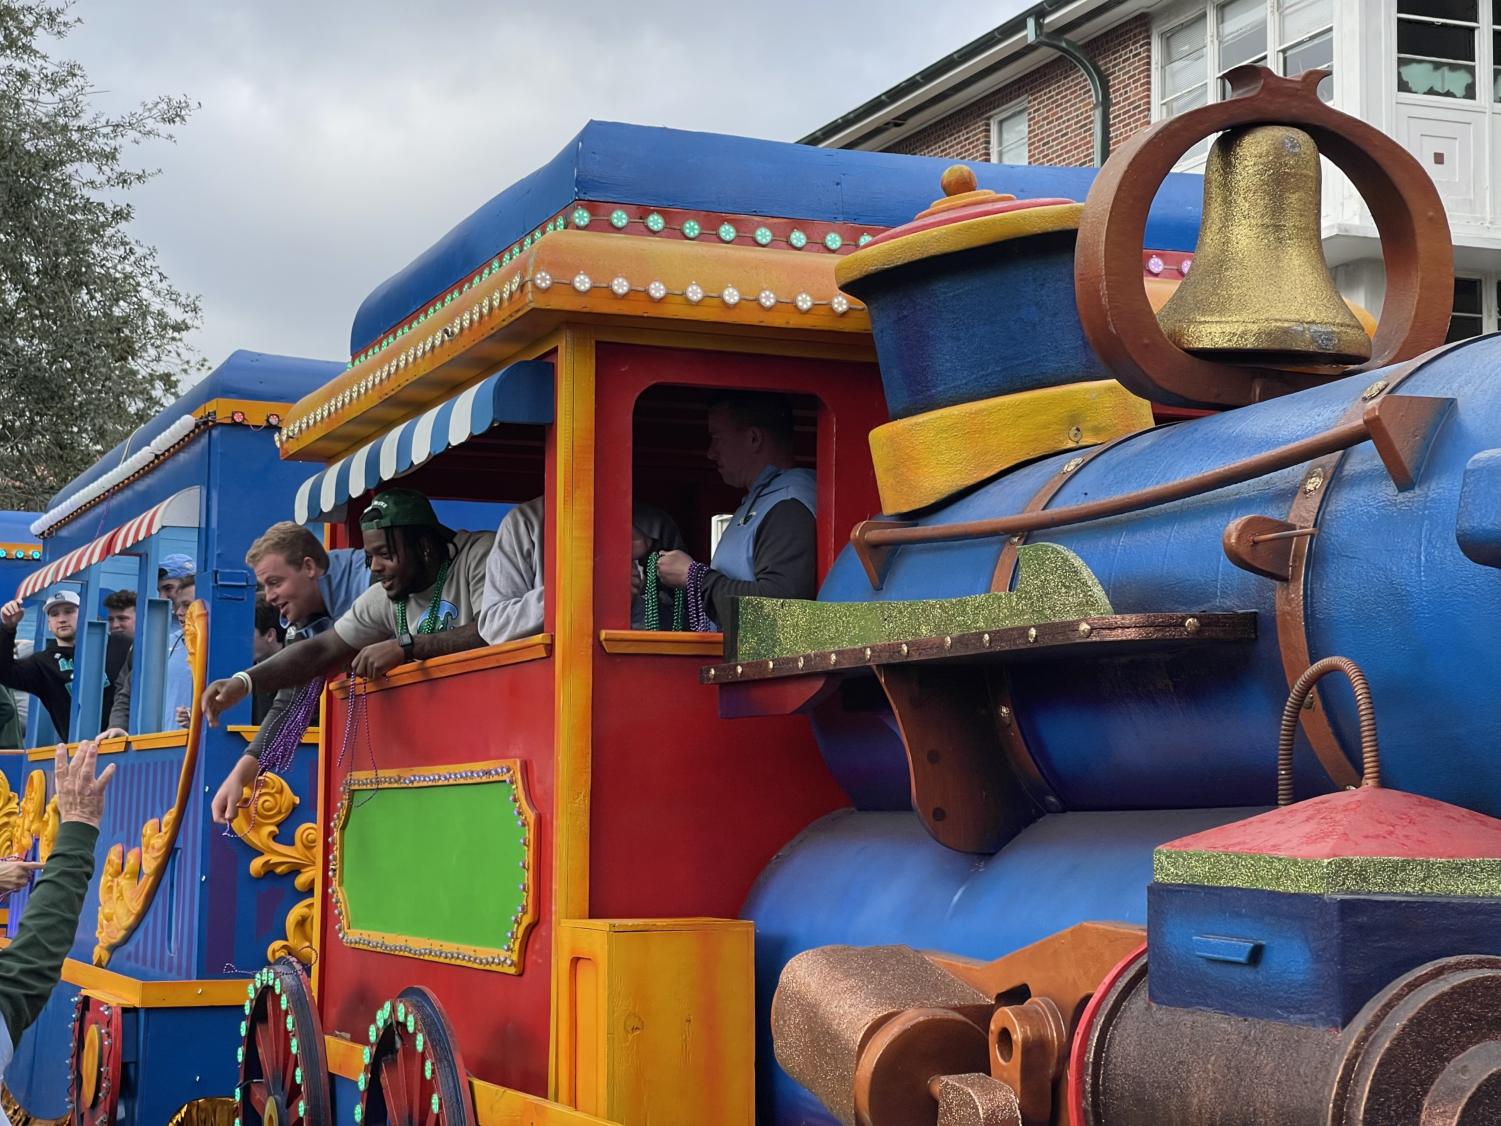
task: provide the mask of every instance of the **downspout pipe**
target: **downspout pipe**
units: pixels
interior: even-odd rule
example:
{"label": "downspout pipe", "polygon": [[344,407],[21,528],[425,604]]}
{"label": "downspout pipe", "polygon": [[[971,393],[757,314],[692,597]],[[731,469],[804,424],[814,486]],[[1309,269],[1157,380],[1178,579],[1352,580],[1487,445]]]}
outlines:
{"label": "downspout pipe", "polygon": [[1110,143],[1110,114],[1111,104],[1108,79],[1097,63],[1080,45],[1065,37],[1048,32],[1044,26],[1045,12],[1040,9],[1027,14],[1026,28],[1029,45],[1048,47],[1060,53],[1074,63],[1084,75],[1089,84],[1093,98],[1093,145],[1095,166],[1103,166],[1109,155]]}

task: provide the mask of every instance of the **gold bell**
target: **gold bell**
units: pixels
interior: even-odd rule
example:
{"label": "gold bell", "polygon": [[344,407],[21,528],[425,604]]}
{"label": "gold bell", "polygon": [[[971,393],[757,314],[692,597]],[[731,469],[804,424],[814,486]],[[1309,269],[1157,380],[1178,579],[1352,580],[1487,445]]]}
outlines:
{"label": "gold bell", "polygon": [[1355,364],[1371,358],[1371,340],[1336,288],[1325,261],[1320,238],[1321,174],[1318,150],[1308,133],[1286,126],[1257,126],[1226,132],[1214,143],[1206,163],[1201,231],[1190,274],[1157,315],[1166,337],[1180,349],[1207,359],[1272,367]]}

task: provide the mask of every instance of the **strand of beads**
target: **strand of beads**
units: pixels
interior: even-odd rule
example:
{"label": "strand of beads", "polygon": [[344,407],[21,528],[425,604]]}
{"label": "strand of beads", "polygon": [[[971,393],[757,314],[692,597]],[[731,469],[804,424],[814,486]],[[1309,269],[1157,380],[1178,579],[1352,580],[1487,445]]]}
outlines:
{"label": "strand of beads", "polygon": [[694,632],[711,632],[714,628],[714,624],[707,613],[705,606],[704,580],[710,568],[705,564],[694,561],[690,563],[686,590],[687,616],[688,628]]}
{"label": "strand of beads", "polygon": [[[642,596],[644,604],[643,622],[645,630],[656,631],[662,629],[659,580],[657,570],[657,562],[663,552],[658,551],[650,553],[645,559]],[[675,631],[684,630],[686,593],[680,589],[673,592],[673,611],[671,628]]]}

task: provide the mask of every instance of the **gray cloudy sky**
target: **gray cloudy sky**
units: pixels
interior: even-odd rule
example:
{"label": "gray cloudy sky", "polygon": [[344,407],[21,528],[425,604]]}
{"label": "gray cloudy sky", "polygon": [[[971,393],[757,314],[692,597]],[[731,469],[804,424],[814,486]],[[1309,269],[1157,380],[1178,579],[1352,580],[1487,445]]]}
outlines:
{"label": "gray cloudy sky", "polygon": [[989,29],[998,17],[983,5],[895,3],[836,4],[774,0],[738,5],[677,0],[637,6],[580,0],[565,4],[436,0],[420,4],[237,0],[79,0],[74,11],[85,21],[57,50],[86,64],[105,110],[163,93],[186,94],[202,105],[173,145],[154,145],[136,155],[139,163],[162,168],[161,177],[135,194],[137,237],[156,246],[175,283],[204,297],[204,323],[195,343],[213,364],[238,347],[320,358],[346,358],[352,313],[367,293],[490,196],[550,158],[590,117],[793,140]]}

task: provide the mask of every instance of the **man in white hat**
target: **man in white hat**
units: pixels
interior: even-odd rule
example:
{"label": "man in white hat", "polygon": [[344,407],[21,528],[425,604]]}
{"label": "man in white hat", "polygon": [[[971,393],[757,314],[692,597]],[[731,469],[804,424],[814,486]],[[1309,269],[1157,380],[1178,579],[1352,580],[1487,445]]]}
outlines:
{"label": "man in white hat", "polygon": [[[56,588],[48,596],[42,609],[54,641],[41,651],[19,659],[15,657],[16,630],[24,615],[24,605],[15,599],[0,608],[0,685],[35,695],[47,711],[60,739],[69,739],[75,648],[81,597],[72,590]],[[113,681],[118,675],[130,644],[122,638],[111,636],[106,654],[104,687],[103,714],[108,714],[113,695]]]}

